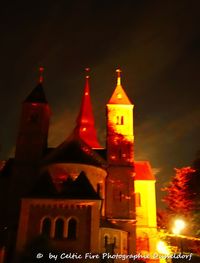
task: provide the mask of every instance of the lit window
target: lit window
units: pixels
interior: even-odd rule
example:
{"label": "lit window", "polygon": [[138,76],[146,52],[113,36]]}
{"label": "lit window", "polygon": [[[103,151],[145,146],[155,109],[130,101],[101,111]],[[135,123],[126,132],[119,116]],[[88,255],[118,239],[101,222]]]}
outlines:
{"label": "lit window", "polygon": [[55,238],[58,239],[62,239],[64,236],[64,220],[60,218],[56,220],[55,227]]}
{"label": "lit window", "polygon": [[51,219],[49,218],[45,218],[42,223],[42,228],[41,233],[46,236],[49,237],[50,237],[51,227]]}
{"label": "lit window", "polygon": [[77,238],[77,221],[73,218],[71,218],[68,223],[68,233],[67,238],[71,240],[73,240]]}

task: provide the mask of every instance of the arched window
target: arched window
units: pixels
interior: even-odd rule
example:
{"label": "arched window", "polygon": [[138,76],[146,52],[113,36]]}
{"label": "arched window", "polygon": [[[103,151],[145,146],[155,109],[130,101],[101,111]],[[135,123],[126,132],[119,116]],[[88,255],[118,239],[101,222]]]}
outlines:
{"label": "arched window", "polygon": [[102,194],[102,183],[98,183],[97,186],[97,192],[101,198]]}
{"label": "arched window", "polygon": [[77,237],[77,223],[76,219],[72,218],[71,218],[68,223],[68,233],[67,238],[71,240],[76,239]]}
{"label": "arched window", "polygon": [[106,234],[104,237],[104,247],[106,248],[108,244],[108,236]]}
{"label": "arched window", "polygon": [[113,242],[114,240],[114,248],[117,248],[117,237],[114,237]]}
{"label": "arched window", "polygon": [[49,218],[45,218],[42,223],[42,225],[41,234],[46,235],[44,236],[50,237],[51,227],[51,219]]}
{"label": "arched window", "polygon": [[120,124],[119,121],[119,116],[117,116],[116,119],[116,124],[119,125]]}
{"label": "arched window", "polygon": [[60,218],[58,218],[55,223],[55,238],[58,239],[62,239],[64,236],[64,220]]}
{"label": "arched window", "polygon": [[121,116],[121,125],[124,125],[124,116]]}

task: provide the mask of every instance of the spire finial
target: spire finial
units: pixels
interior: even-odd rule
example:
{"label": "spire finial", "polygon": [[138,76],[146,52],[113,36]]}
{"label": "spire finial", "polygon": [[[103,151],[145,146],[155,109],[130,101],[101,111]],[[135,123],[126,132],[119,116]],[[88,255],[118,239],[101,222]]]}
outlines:
{"label": "spire finial", "polygon": [[121,69],[117,68],[119,69],[116,69],[117,75],[117,85],[121,85],[121,71],[122,73]]}
{"label": "spire finial", "polygon": [[89,76],[90,68],[88,66],[87,68],[85,68],[86,77],[88,80]]}
{"label": "spire finial", "polygon": [[44,79],[43,73],[44,71],[44,67],[39,67],[39,83],[42,84]]}

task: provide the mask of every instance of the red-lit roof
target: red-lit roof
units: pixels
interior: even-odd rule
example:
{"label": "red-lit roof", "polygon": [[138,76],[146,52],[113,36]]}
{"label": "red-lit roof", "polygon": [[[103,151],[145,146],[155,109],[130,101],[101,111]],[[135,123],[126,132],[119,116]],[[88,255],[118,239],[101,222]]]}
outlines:
{"label": "red-lit roof", "polygon": [[149,162],[147,161],[137,161],[134,163],[135,171],[135,175],[134,180],[155,180],[155,176],[153,175],[151,167]]}
{"label": "red-lit roof", "polygon": [[86,76],[86,80],[85,85],[83,98],[79,115],[77,119],[77,124],[74,131],[75,135],[76,135],[88,144],[90,147],[95,148],[101,148],[101,147],[98,141],[96,133],[94,118],[93,114],[91,101],[90,94],[89,80],[89,76]]}

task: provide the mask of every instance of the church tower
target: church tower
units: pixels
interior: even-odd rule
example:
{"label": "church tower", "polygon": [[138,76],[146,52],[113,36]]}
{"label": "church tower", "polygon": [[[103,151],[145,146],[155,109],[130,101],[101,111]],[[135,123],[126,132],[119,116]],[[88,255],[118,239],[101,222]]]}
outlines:
{"label": "church tower", "polygon": [[47,147],[48,132],[49,126],[50,112],[50,108],[46,99],[45,94],[43,88],[43,75],[42,77],[43,68],[40,68],[40,76],[38,85],[35,87],[25,100],[22,105],[22,110],[19,131],[18,137],[16,145],[16,150],[15,157],[16,163],[25,164],[36,163],[40,161]]}
{"label": "church tower", "polygon": [[134,253],[135,251],[134,245],[135,233],[135,217],[134,194],[134,168],[133,161],[134,163],[133,148],[134,144],[133,123],[133,106],[125,92],[121,84],[121,71],[117,68],[117,85],[107,105],[107,150],[108,172],[106,183],[106,217],[113,222],[115,222],[120,225],[130,233],[129,240],[129,252]]}
{"label": "church tower", "polygon": [[89,78],[90,78],[88,74],[90,68],[86,68],[86,72],[85,83],[84,92],[81,105],[80,111],[77,120],[77,124],[74,131],[74,134],[80,138],[92,148],[102,148],[99,143],[97,137],[96,133],[94,117],[92,109],[92,105],[90,95],[90,89]]}
{"label": "church tower", "polygon": [[133,149],[134,140],[133,129],[133,106],[121,85],[121,71],[117,68],[117,85],[107,105],[107,151],[108,171],[108,175],[106,181],[106,215],[107,219],[118,224],[130,233],[129,238],[129,253],[135,253],[135,241],[134,243],[135,235],[135,226],[134,228],[135,220],[134,193],[134,182]]}
{"label": "church tower", "polygon": [[7,209],[6,214],[10,221],[9,224],[13,236],[11,238],[15,239],[15,234],[14,230],[17,223],[21,202],[21,198],[28,195],[32,191],[35,184],[39,177],[39,171],[41,162],[47,149],[47,144],[49,124],[50,114],[50,108],[46,99],[45,94],[43,88],[43,68],[40,68],[40,76],[39,81],[37,85],[23,102],[22,107],[18,136],[16,144],[15,158],[12,171],[12,175],[9,188],[8,195],[8,207],[12,207],[12,209]]}
{"label": "church tower", "polygon": [[123,88],[121,84],[121,73],[120,69],[117,69],[117,84],[115,89],[107,105],[107,141],[108,161],[110,165],[117,165],[128,166],[133,164],[134,159],[133,152],[134,143],[133,120],[133,111],[134,105],[130,101]]}

